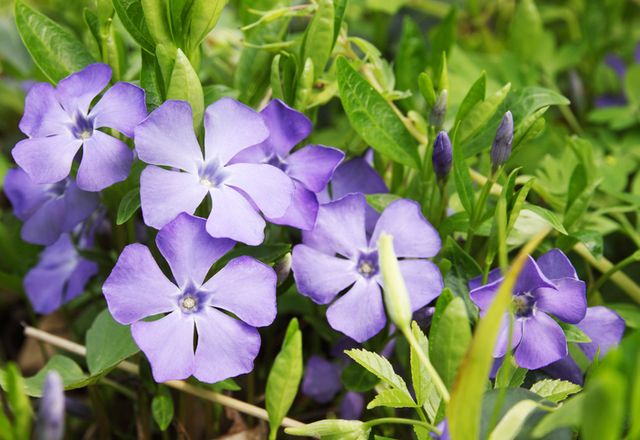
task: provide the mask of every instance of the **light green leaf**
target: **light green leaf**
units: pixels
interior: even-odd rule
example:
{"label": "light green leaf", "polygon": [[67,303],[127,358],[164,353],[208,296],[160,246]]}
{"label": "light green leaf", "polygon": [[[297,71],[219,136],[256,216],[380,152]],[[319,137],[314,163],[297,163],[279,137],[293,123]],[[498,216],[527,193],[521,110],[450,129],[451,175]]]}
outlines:
{"label": "light green leaf", "polygon": [[189,54],[197,49],[199,45],[213,29],[217,23],[228,0],[193,0],[190,6],[188,15],[186,20],[188,32],[185,37],[186,41],[185,46]]}
{"label": "light green leaf", "polygon": [[270,440],[275,439],[280,425],[290,408],[295,398],[302,376],[303,371],[302,350],[302,334],[299,329],[298,321],[295,317],[289,324],[282,347],[275,359],[267,380],[266,391],[266,408],[269,414],[270,434]]}
{"label": "light green leaf", "polygon": [[87,365],[89,370],[92,375],[99,375],[107,373],[122,361],[140,351],[131,336],[131,332],[129,326],[122,325],[113,320],[109,310],[105,309],[96,318],[86,334],[87,360]]}
{"label": "light green leaf", "polygon": [[556,403],[566,399],[569,396],[578,392],[582,389],[579,385],[563,380],[555,379],[557,380],[548,379],[544,379],[533,384],[530,390],[550,401]]}
{"label": "light green leaf", "polygon": [[399,408],[409,408],[418,406],[411,397],[402,391],[395,389],[386,389],[379,392],[371,402],[367,405],[367,409],[371,409],[382,406],[382,407]]}
{"label": "light green leaf", "polygon": [[15,11],[16,24],[21,38],[34,61],[43,73],[54,83],[96,61],[82,43],[71,33],[44,15],[32,9],[20,0],[16,0]]}
{"label": "light green leaf", "polygon": [[376,353],[361,349],[345,350],[345,353],[355,361],[384,382],[393,388],[403,392],[411,398],[406,384],[401,376],[397,375],[389,361]]}
{"label": "light green leaf", "polygon": [[119,225],[126,223],[135,213],[139,209],[141,204],[140,199],[140,191],[139,187],[137,187],[132,189],[123,196],[118,207],[117,217],[116,224]]}
{"label": "light green leaf", "polygon": [[178,48],[176,55],[175,62],[167,91],[167,99],[183,100],[188,102],[192,107],[194,126],[199,127],[203,124],[204,102],[204,96],[202,86],[198,76],[185,54]]}
{"label": "light green leaf", "polygon": [[541,407],[539,403],[532,400],[522,400],[514,405],[503,417],[489,436],[489,440],[511,440],[515,439],[519,431],[526,421],[529,416],[537,409]]}
{"label": "light green leaf", "polygon": [[167,387],[160,385],[158,389],[158,393],[153,397],[151,408],[152,414],[154,419],[161,431],[165,431],[168,427],[173,419],[174,415],[174,410],[173,399],[170,392]]}
{"label": "light green leaf", "polygon": [[117,14],[125,28],[138,44],[146,51],[151,54],[155,54],[155,44],[147,27],[143,10],[141,0],[113,0],[113,5]]}
{"label": "light green leaf", "polygon": [[[31,428],[31,421],[33,413],[31,407],[27,394],[25,392],[24,380],[17,366],[12,362],[6,366],[6,379],[7,401],[13,415],[13,423],[12,430],[15,434],[15,439],[26,439],[30,438]],[[0,407],[0,412],[5,411]]]}
{"label": "light green leaf", "polygon": [[363,139],[381,154],[399,163],[418,169],[420,161],[418,156],[416,143],[389,104],[349,63],[345,58],[341,57],[337,61],[337,75],[341,99],[346,113],[353,127]]}
{"label": "light green leaf", "polygon": [[[417,404],[420,406],[424,405],[432,391],[434,390],[434,386],[425,367],[420,360],[414,348],[411,346],[410,355],[410,360],[412,383],[416,398]],[[412,322],[412,331],[424,353],[430,353],[429,348],[429,341],[416,322]]]}
{"label": "light green leaf", "polygon": [[625,416],[625,399],[621,397],[626,395],[629,384],[621,373],[612,368],[598,370],[597,375],[591,376],[585,387],[580,439],[588,440],[621,439]]}
{"label": "light green leaf", "polygon": [[394,194],[388,193],[379,193],[377,194],[368,194],[365,196],[368,204],[378,212],[382,212],[391,203],[401,198],[400,196]]}
{"label": "light green leaf", "polygon": [[487,98],[483,101],[479,102],[469,110],[465,118],[461,122],[456,134],[458,140],[461,144],[471,138],[487,125],[489,121],[494,115],[507,96],[511,88],[511,84],[509,83],[502,88]]}
{"label": "light green leaf", "polygon": [[364,422],[353,420],[343,420],[336,419],[332,420],[324,420],[305,425],[301,427],[292,428],[288,428],[284,431],[289,435],[298,436],[312,437],[324,440],[368,440],[371,429]]}
{"label": "light green leaf", "polygon": [[575,428],[579,427],[582,417],[583,410],[584,394],[579,394],[565,402],[555,411],[543,417],[533,430],[532,433],[533,438],[540,438],[545,437],[550,433],[560,428],[569,427]]}
{"label": "light green leaf", "polygon": [[455,126],[466,117],[473,107],[485,99],[486,87],[486,73],[484,70],[478,79],[474,83],[469,90],[460,105],[456,117]]}
{"label": "light green leaf", "polygon": [[65,390],[80,388],[85,387],[96,380],[91,378],[85,374],[82,370],[74,361],[67,357],[60,355],[54,355],[40,371],[35,375],[24,380],[25,392],[32,397],[41,397],[44,383],[47,373],[52,370],[56,370],[62,378]]}
{"label": "light green leaf", "polygon": [[318,0],[316,12],[308,26],[304,36],[301,52],[301,59],[305,61],[308,57],[312,60],[315,71],[314,77],[317,78],[322,74],[332,51],[335,21],[335,13],[333,0]]}
{"label": "light green leaf", "polygon": [[546,221],[549,225],[562,234],[569,234],[558,217],[555,213],[545,208],[539,207],[541,206],[525,203],[522,208],[522,210],[528,210],[534,213],[539,216]]}
{"label": "light green leaf", "polygon": [[624,79],[626,95],[633,104],[640,107],[640,64],[635,64],[627,68]]}
{"label": "light green leaf", "polygon": [[558,323],[562,328],[565,334],[566,339],[568,343],[588,343],[592,342],[591,338],[583,331],[575,325],[562,322]]}
{"label": "light green leaf", "polygon": [[156,44],[165,44],[173,46],[173,41],[167,15],[168,9],[166,5],[166,0],[141,0],[141,3],[145,19],[147,28],[149,32]]}

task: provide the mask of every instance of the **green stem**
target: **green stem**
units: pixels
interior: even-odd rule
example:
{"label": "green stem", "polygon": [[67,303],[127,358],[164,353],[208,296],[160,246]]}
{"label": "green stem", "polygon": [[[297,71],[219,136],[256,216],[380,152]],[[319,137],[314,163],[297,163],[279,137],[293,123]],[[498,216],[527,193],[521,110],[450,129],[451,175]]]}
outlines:
{"label": "green stem", "polygon": [[484,206],[486,202],[490,192],[495,180],[493,173],[483,186],[477,202],[470,218],[468,231],[467,238],[465,245],[465,249],[468,253],[471,249],[471,246],[473,241],[476,224],[482,217],[484,210]]}
{"label": "green stem", "polygon": [[450,395],[444,383],[425,353],[408,326],[407,326],[401,330],[411,347],[415,350],[418,357],[428,373],[435,386],[445,403],[450,402]]}
{"label": "green stem", "polygon": [[406,425],[421,426],[438,435],[442,434],[436,427],[426,422],[410,419],[401,418],[393,417],[386,417],[384,418],[375,419],[364,423],[365,427],[372,427],[384,424],[399,424]]}
{"label": "green stem", "polygon": [[593,284],[589,290],[589,294],[598,291],[609,279],[613,274],[621,270],[627,266],[635,262],[640,261],[640,251],[637,251],[632,254],[626,258],[616,264],[609,269],[601,275],[599,279]]}

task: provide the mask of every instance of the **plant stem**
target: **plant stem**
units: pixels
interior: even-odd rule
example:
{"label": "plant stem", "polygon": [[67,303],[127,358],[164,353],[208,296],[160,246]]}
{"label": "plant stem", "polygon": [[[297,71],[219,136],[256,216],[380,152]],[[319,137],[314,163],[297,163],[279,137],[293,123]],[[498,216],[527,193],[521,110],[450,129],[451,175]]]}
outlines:
{"label": "plant stem", "polygon": [[421,362],[426,369],[435,386],[445,403],[448,403],[450,399],[450,395],[444,383],[425,353],[408,326],[401,330],[410,345],[416,352]]}
{"label": "plant stem", "polygon": [[637,251],[632,254],[626,258],[611,267],[605,272],[601,275],[599,279],[593,284],[589,290],[589,293],[595,292],[599,290],[615,273],[621,270],[627,266],[635,262],[640,261],[640,251]]}
{"label": "plant stem", "polygon": [[426,422],[410,419],[401,418],[393,417],[387,417],[371,420],[363,424],[368,427],[372,427],[384,424],[399,424],[406,425],[421,426],[438,435],[442,434],[436,427]]}

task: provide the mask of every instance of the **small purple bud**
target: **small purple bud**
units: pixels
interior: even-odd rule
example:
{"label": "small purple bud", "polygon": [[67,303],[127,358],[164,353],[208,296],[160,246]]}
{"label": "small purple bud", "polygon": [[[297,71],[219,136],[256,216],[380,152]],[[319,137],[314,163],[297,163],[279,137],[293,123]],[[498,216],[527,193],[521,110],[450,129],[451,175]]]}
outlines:
{"label": "small purple bud", "polygon": [[440,131],[435,139],[432,157],[433,168],[438,180],[442,181],[447,177],[452,165],[452,144],[446,131]]}
{"label": "small purple bud", "polygon": [[501,122],[497,130],[495,138],[492,145],[491,156],[493,168],[495,170],[506,162],[511,154],[514,131],[514,124],[512,115],[510,111],[507,111],[503,117]]}
{"label": "small purple bud", "polygon": [[53,370],[47,374],[44,382],[42,398],[40,402],[36,427],[36,440],[62,440],[64,433],[65,407],[63,380],[57,371]]}
{"label": "small purple bud", "polygon": [[437,98],[435,103],[432,107],[429,119],[430,124],[437,129],[441,127],[444,121],[446,115],[447,107],[448,91],[445,89],[440,92]]}

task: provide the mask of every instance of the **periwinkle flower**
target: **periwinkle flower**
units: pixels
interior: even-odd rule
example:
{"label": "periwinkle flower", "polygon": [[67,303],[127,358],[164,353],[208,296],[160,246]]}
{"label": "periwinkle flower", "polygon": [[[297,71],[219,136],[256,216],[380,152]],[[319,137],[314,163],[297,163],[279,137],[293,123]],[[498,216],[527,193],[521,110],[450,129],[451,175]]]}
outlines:
{"label": "periwinkle flower", "polygon": [[47,373],[44,381],[42,398],[39,404],[38,417],[36,422],[35,437],[36,440],[62,440],[64,435],[65,407],[64,386],[62,378],[56,370],[52,370]]}
{"label": "periwinkle flower", "polygon": [[340,380],[340,376],[342,368],[338,365],[318,355],[313,355],[308,359],[302,384],[302,392],[307,396],[319,403],[324,404],[331,401],[342,388],[342,384]]}
{"label": "periwinkle flower", "polygon": [[96,209],[99,203],[99,198],[98,194],[81,190],[71,178],[66,178],[59,182],[51,184],[37,184],[20,168],[8,170],[4,184],[4,191],[12,205],[15,216],[24,222],[21,232],[22,239],[30,243],[42,245],[51,245],[59,238],[61,234],[70,232],[81,222],[90,216]]}
{"label": "periwinkle flower", "polygon": [[[401,259],[399,265],[408,290],[412,311],[417,310],[427,304],[440,294],[443,286],[442,277],[436,265],[426,259],[436,255],[440,249],[441,243],[438,233],[423,216],[417,203],[403,199],[392,202],[381,214],[370,237],[366,233],[365,220],[366,198],[361,194],[350,194],[340,199],[321,206],[315,227],[303,239],[303,243],[294,247],[292,267],[298,290],[318,304],[331,304],[327,310],[327,316],[330,326],[359,342],[367,340],[379,332],[385,325],[386,319],[382,298],[382,276],[379,269],[377,244],[381,233],[385,232],[393,236],[395,253]],[[346,292],[336,299],[341,291]]]}
{"label": "periwinkle flower", "polygon": [[79,296],[83,291],[88,281],[98,273],[98,266],[95,262],[88,260],[81,256],[78,250],[87,249],[91,247],[93,240],[90,231],[87,235],[81,234],[78,241],[78,249],[74,245],[71,234],[66,233],[62,234],[55,243],[45,248],[40,255],[38,264],[27,273],[24,279],[24,288],[35,312],[43,314],[52,313],[64,304]]}
{"label": "periwinkle flower", "polygon": [[439,181],[444,181],[448,175],[452,165],[452,146],[451,141],[446,131],[441,131],[435,138],[432,156],[432,162],[434,171]]}
{"label": "periwinkle flower", "polygon": [[[581,343],[576,344],[589,360],[593,361],[598,353],[601,358],[611,349],[619,344],[625,331],[625,322],[619,315],[612,310],[602,306],[588,307],[585,316],[576,326],[582,330],[591,340],[591,342]],[[567,380],[577,384],[583,384],[583,375],[580,368],[569,354],[566,357],[545,367],[544,370],[552,376]]]}
{"label": "periwinkle flower", "polygon": [[251,245],[258,245],[263,241],[265,223],[259,211],[269,218],[279,218],[285,214],[291,202],[294,186],[290,178],[280,169],[269,164],[242,163],[230,161],[242,150],[265,141],[269,133],[260,115],[248,107],[230,98],[223,98],[206,108],[204,120],[205,134],[203,155],[193,128],[191,106],[185,101],[166,101],[135,129],[136,150],[141,160],[150,164],[141,174],[141,205],[145,224],[160,229],[183,211],[192,215],[207,195],[211,195],[212,207],[205,228],[212,237],[233,239]]}
{"label": "periwinkle flower", "polygon": [[[140,244],[131,244],[124,249],[103,287],[109,310],[116,321],[125,325],[130,325],[133,338],[150,362],[154,379],[158,382],[188,378],[192,375],[204,382],[213,383],[251,371],[260,347],[260,336],[256,328],[272,324],[276,314],[276,275],[273,269],[248,256],[237,257],[206,281],[205,279],[212,265],[233,247],[235,242],[228,239],[213,238],[207,233],[204,219],[182,213],[158,232],[156,239],[157,247],[171,269],[173,280],[169,280],[159,268],[148,248]],[[146,319],[157,315],[163,315],[157,320]],[[194,352],[194,332],[198,334]]]}
{"label": "periwinkle flower", "polygon": [[[513,305],[515,316],[512,334],[511,348],[515,350],[515,360],[518,365],[527,369],[538,369],[565,357],[568,353],[566,338],[561,327],[550,315],[563,322],[577,324],[584,318],[586,311],[586,295],[584,282],[580,281],[569,259],[559,249],[553,249],[540,257],[537,262],[529,256],[513,289]],[[483,314],[488,310],[503,280],[498,270],[490,272],[488,284],[480,286],[480,281],[476,279],[470,282],[470,296]],[[493,355],[497,358],[503,357],[508,350],[509,318],[505,315]]]}
{"label": "periwinkle flower", "polygon": [[293,148],[311,133],[312,123],[305,115],[289,107],[280,100],[272,100],[260,113],[269,131],[269,137],[260,144],[242,151],[233,159],[232,163],[259,163],[272,165],[280,169],[292,179],[294,186],[293,198],[289,207],[283,216],[276,218],[267,218],[272,223],[291,226],[306,230],[311,229],[315,222],[319,204],[315,193],[319,192],[325,188],[335,169],[344,157],[344,153],[334,148],[318,145],[308,145],[292,153]]}
{"label": "periwinkle flower", "polygon": [[514,132],[514,124],[513,117],[510,111],[507,111],[504,115],[497,130],[492,146],[491,153],[492,166],[494,171],[505,163],[511,155]]}
{"label": "periwinkle flower", "polygon": [[61,80],[55,88],[47,83],[39,83],[30,88],[25,101],[25,110],[19,128],[29,138],[18,142],[12,152],[15,162],[37,183],[56,183],[66,178],[70,173],[73,161],[82,146],[82,156],[77,174],[77,184],[79,188],[88,191],[98,191],[127,178],[133,159],[133,151],[122,141],[100,130],[104,128],[114,129],[128,137],[132,137],[135,126],[146,117],[145,93],[142,89],[129,83],[119,82],[107,90],[99,101],[91,108],[91,102],[109,83],[112,72],[108,65],[95,63]]}

